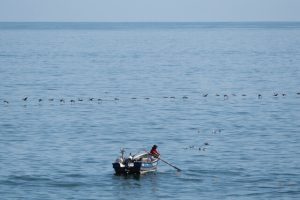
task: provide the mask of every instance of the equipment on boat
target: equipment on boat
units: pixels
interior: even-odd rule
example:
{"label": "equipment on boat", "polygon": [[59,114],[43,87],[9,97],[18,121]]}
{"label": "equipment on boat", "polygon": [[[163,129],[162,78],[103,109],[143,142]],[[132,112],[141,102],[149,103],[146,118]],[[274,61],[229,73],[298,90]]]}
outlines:
{"label": "equipment on boat", "polygon": [[121,148],[121,156],[117,158],[115,162],[113,163],[112,164],[116,174],[118,175],[127,174],[143,174],[149,172],[153,172],[157,170],[157,167],[159,159],[153,156],[146,152],[140,152],[132,156],[131,154],[127,157],[125,157],[125,150]]}

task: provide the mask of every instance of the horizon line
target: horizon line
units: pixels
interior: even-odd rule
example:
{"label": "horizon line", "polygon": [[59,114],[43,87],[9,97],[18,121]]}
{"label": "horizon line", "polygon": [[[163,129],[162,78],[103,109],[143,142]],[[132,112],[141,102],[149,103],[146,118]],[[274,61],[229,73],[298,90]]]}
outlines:
{"label": "horizon line", "polygon": [[0,19],[0,23],[300,23],[300,21],[296,21],[290,20],[289,21],[283,20],[279,20],[261,21],[218,21],[1,21]]}

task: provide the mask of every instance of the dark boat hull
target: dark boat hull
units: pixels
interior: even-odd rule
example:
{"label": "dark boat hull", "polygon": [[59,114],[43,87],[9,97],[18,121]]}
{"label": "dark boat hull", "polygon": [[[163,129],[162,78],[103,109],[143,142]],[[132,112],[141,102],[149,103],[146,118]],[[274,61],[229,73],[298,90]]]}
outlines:
{"label": "dark boat hull", "polygon": [[112,164],[116,174],[118,175],[127,174],[143,174],[149,172],[153,172],[157,170],[158,159],[154,161],[150,162],[135,162],[127,163],[124,165],[117,162]]}

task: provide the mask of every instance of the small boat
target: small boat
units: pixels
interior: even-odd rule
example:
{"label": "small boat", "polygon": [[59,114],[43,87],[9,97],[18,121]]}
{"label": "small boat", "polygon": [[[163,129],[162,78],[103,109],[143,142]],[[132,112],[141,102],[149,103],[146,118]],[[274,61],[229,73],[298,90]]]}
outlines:
{"label": "small boat", "polygon": [[157,171],[158,159],[154,157],[147,152],[140,152],[132,156],[131,154],[127,157],[124,156],[125,150],[121,148],[121,156],[117,158],[115,162],[113,163],[112,164],[116,175],[138,174],[144,174],[148,172],[153,172]]}

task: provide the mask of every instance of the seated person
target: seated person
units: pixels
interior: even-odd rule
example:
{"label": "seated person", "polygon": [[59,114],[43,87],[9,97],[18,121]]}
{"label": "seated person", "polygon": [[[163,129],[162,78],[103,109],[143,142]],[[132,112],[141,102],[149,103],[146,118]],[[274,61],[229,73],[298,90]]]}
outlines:
{"label": "seated person", "polygon": [[150,152],[150,155],[154,156],[155,158],[159,158],[160,154],[157,149],[157,145],[153,145],[153,146]]}

